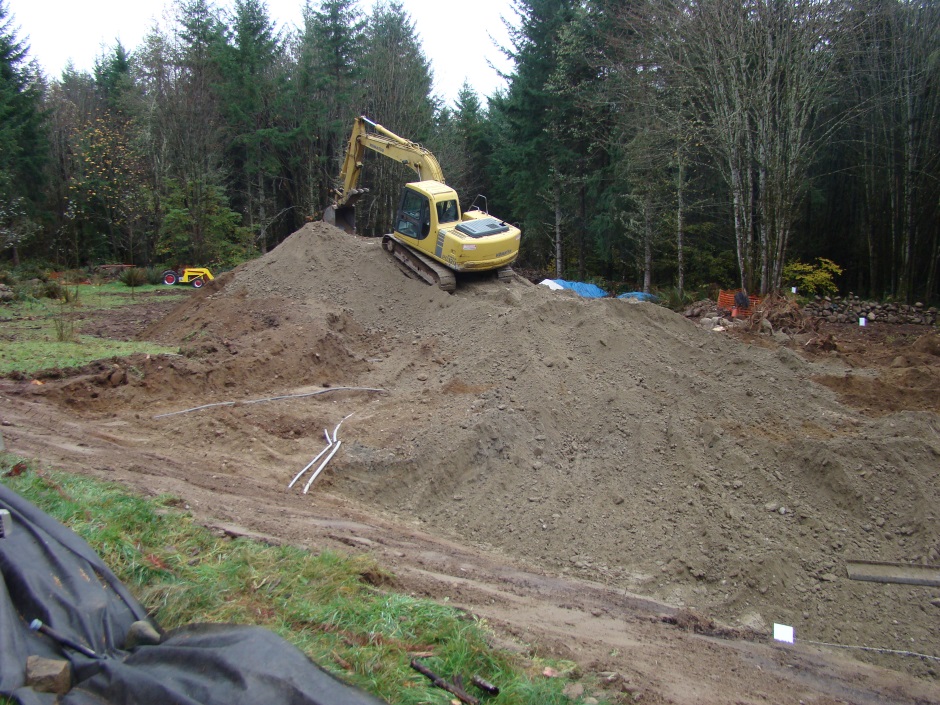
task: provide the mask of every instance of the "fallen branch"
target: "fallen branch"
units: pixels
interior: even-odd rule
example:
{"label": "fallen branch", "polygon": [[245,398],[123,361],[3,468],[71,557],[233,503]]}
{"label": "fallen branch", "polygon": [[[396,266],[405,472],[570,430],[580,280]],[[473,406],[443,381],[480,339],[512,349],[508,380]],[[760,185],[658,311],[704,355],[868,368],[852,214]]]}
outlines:
{"label": "fallen branch", "polygon": [[258,399],[242,401],[233,401],[213,403],[203,405],[184,410],[166,413],[152,417],[156,419],[189,413],[209,408],[227,406],[244,405],[275,401],[286,399],[303,398],[339,391],[352,391],[371,392],[385,394],[387,390],[376,388],[352,387],[332,387],[307,393],[276,396]]}
{"label": "fallen branch", "polygon": [[492,695],[499,695],[500,689],[496,686],[480,677],[479,675],[473,675],[470,681],[479,688]]}
{"label": "fallen branch", "polygon": [[412,668],[428,678],[434,686],[442,689],[452,694],[462,702],[468,705],[479,705],[479,700],[475,697],[467,693],[459,686],[442,678],[426,667],[416,659],[413,659],[410,664]]}

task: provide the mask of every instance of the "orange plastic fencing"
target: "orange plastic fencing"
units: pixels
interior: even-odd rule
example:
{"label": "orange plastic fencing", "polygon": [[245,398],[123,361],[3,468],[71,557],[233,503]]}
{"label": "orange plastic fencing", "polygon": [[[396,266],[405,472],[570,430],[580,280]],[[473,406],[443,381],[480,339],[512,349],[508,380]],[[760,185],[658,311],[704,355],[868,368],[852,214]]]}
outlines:
{"label": "orange plastic fencing", "polygon": [[[736,289],[727,291],[723,290],[719,290],[718,303],[718,308],[733,311],[736,307],[734,300],[735,296],[742,289]],[[738,316],[745,316],[750,315],[759,307],[761,300],[759,296],[749,295],[749,307],[744,309],[738,309]]]}

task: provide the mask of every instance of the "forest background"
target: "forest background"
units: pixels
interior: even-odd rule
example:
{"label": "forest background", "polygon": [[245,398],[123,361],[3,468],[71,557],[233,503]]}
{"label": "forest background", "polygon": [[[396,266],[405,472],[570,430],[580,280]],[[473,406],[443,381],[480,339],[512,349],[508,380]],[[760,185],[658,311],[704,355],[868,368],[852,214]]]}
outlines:
{"label": "forest background", "polygon": [[[490,211],[524,229],[519,266],[558,277],[603,283],[609,290],[670,289],[680,295],[712,285],[741,287],[763,294],[785,286],[794,263],[837,264],[842,291],[905,301],[940,299],[940,120],[940,3],[930,0],[514,0],[507,88],[483,97],[466,84],[452,107],[432,93],[433,71],[403,3],[380,2],[367,14],[352,0],[307,1],[298,31],[277,30],[262,0],[236,0],[228,10],[204,0],[177,0],[173,19],[154,29],[137,48],[117,44],[100,56],[91,74],[67,68],[59,78],[43,76],[5,1],[0,0],[0,265],[39,259],[59,269],[110,263],[228,267],[272,248],[330,203],[354,116],[364,115],[434,151],[464,207],[485,193]],[[399,164],[370,154],[362,184],[372,190],[357,208],[362,235],[390,232],[402,183],[414,176]],[[461,42],[459,21],[454,23],[453,52],[476,51]]]}

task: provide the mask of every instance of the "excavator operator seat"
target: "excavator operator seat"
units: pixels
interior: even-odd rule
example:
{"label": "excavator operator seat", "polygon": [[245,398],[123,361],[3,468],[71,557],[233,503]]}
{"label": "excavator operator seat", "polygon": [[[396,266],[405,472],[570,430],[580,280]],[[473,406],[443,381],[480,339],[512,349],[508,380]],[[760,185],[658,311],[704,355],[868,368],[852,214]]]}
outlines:
{"label": "excavator operator seat", "polygon": [[436,203],[439,224],[455,222],[459,220],[459,213],[456,200],[449,200]]}

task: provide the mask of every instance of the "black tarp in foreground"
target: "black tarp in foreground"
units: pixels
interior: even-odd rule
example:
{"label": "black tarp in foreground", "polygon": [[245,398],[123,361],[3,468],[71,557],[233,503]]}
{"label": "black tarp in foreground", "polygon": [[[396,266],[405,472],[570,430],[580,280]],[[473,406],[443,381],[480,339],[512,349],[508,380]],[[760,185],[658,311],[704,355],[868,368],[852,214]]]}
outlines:
{"label": "black tarp in foreground", "polygon": [[[227,705],[258,703],[302,705],[380,705],[384,702],[340,681],[307,658],[301,651],[268,630],[259,627],[209,624],[191,625],[163,634],[159,644],[124,648],[128,631],[134,622],[147,619],[145,610],[81,538],[1,484],[0,508],[10,511],[12,528],[0,543],[0,695],[11,696],[23,705],[136,704],[141,703]],[[30,656],[71,661],[73,688],[63,696],[37,692],[25,686],[26,663]],[[95,652],[99,658],[88,657],[30,629],[30,623],[37,619],[64,637]]]}

